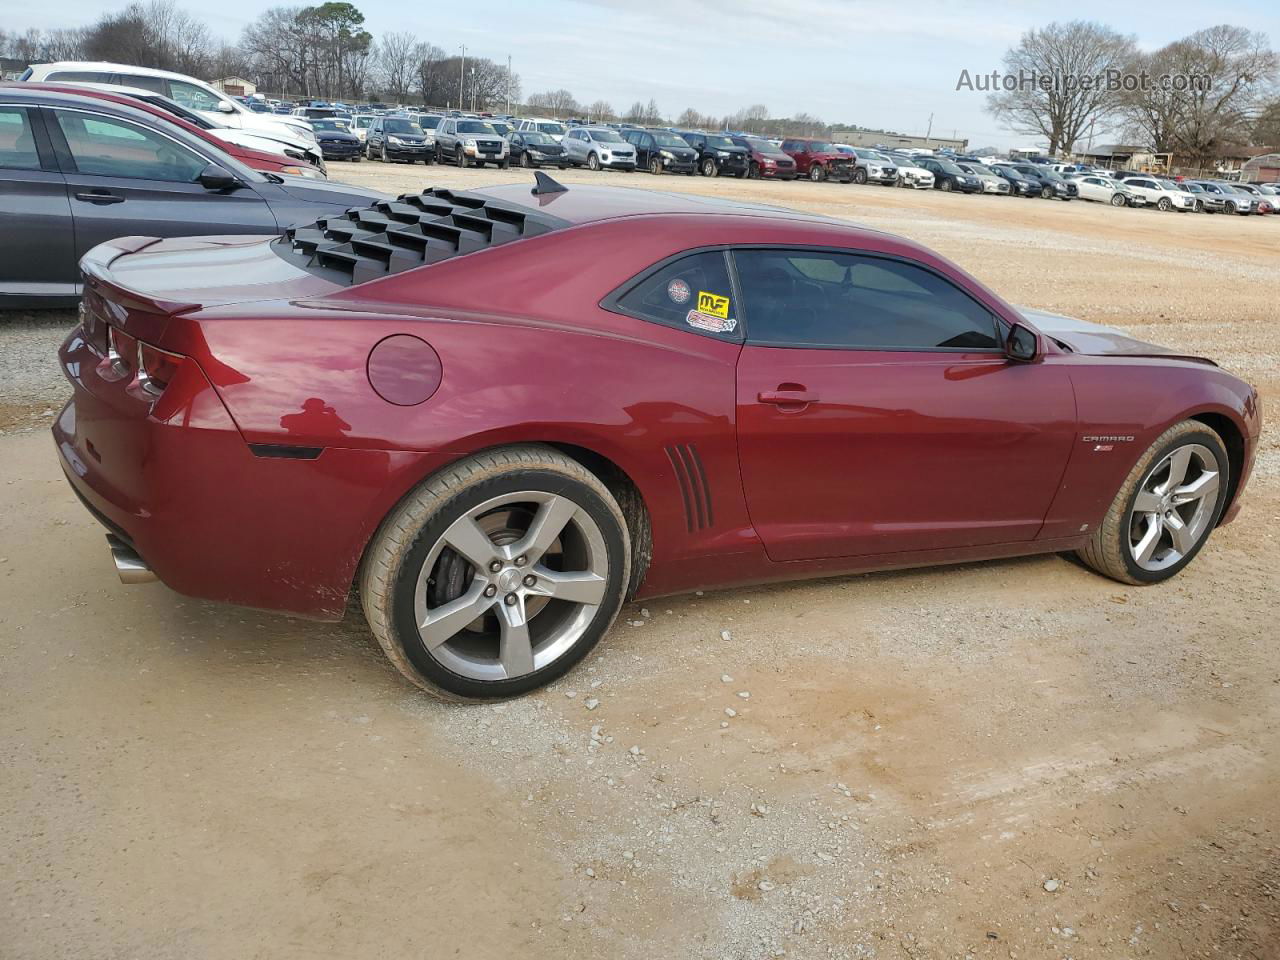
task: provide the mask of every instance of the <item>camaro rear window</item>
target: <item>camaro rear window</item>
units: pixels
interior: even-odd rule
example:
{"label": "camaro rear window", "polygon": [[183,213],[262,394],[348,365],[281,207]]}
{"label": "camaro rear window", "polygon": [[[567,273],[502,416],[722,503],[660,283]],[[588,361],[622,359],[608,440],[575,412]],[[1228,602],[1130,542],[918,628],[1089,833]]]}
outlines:
{"label": "camaro rear window", "polygon": [[616,306],[623,312],[642,319],[723,339],[740,340],[742,335],[724,251],[706,251],[689,255],[668,263],[651,273],[617,299]]}

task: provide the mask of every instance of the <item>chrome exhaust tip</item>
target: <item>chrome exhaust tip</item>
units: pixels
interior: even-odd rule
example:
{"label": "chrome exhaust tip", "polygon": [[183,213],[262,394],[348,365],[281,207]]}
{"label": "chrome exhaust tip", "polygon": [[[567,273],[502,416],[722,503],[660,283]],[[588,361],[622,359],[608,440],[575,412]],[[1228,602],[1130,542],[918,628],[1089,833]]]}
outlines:
{"label": "chrome exhaust tip", "polygon": [[157,577],[132,547],[114,534],[108,534],[107,538],[113,563],[120,581],[124,584],[136,584],[156,581]]}

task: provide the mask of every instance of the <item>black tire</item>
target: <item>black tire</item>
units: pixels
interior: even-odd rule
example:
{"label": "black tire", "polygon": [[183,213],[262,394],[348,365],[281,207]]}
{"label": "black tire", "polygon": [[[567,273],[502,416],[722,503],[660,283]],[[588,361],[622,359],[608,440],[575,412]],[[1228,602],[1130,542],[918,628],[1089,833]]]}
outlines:
{"label": "black tire", "polygon": [[[444,700],[489,700],[519,695],[555,680],[581,660],[610,628],[622,605],[632,577],[632,543],[622,508],[600,480],[579,463],[550,448],[530,445],[506,448],[475,455],[437,473],[409,494],[384,520],[368,548],[359,576],[360,598],[369,626],[385,654],[404,676],[427,693]],[[579,637],[558,657],[533,672],[510,679],[480,680],[453,671],[429,651],[419,635],[415,611],[417,586],[424,563],[451,524],[489,499],[525,491],[544,491],[570,500],[593,521],[602,537],[607,563],[603,598]],[[537,622],[537,613],[529,617],[530,626]]]}
{"label": "black tire", "polygon": [[712,177],[717,176],[718,171],[716,161],[712,158],[705,158],[702,162],[700,168],[703,176]]}
{"label": "black tire", "polygon": [[854,182],[860,185],[866,184],[868,177],[867,171],[863,168],[859,167],[855,171],[853,176]]}
{"label": "black tire", "polygon": [[561,163],[558,167],[559,170],[564,171],[568,169],[568,163]]}
{"label": "black tire", "polygon": [[1112,206],[1121,207],[1125,206],[1127,201],[1123,195],[1117,192],[1113,194],[1111,200],[1109,201]]}
{"label": "black tire", "polygon": [[1170,199],[1166,197],[1161,197],[1157,204],[1158,209],[1163,212],[1169,212],[1172,208],[1172,203]]}
{"label": "black tire", "polygon": [[532,165],[528,152],[521,152],[520,159],[520,164],[522,168],[530,168]]}
{"label": "black tire", "polygon": [[1236,204],[1232,201],[1227,201],[1225,205],[1225,209],[1227,213],[1232,214],[1236,214],[1238,211]]}
{"label": "black tire", "polygon": [[654,175],[661,175],[663,171],[661,160],[661,158],[655,156],[650,159],[649,166],[649,172]]}
{"label": "black tire", "polygon": [[1051,187],[1046,185],[1041,187],[1040,195],[1041,199],[1053,199],[1055,195],[1055,190]]}
{"label": "black tire", "polygon": [[[1229,488],[1229,460],[1224,444],[1217,433],[1199,421],[1187,420],[1170,427],[1155,440],[1130,471],[1103,520],[1094,531],[1088,545],[1076,552],[1082,561],[1097,572],[1121,582],[1136,585],[1155,584],[1171,578],[1188,565],[1207,541],[1221,516]],[[1198,541],[1178,562],[1158,571],[1144,569],[1134,561],[1127,543],[1134,505],[1139,491],[1153,470],[1176,448],[1198,444],[1209,449],[1217,461],[1218,475],[1217,492],[1210,519]]]}
{"label": "black tire", "polygon": [[809,179],[815,183],[824,181],[828,173],[823,166],[819,164],[812,164],[809,171]]}
{"label": "black tire", "polygon": [[355,154],[349,158],[352,162],[357,163],[362,160],[362,156],[359,154]]}
{"label": "black tire", "polygon": [[588,155],[587,164],[588,169],[594,171],[598,171],[602,168],[597,154],[593,151]]}
{"label": "black tire", "polygon": [[459,168],[465,168],[470,165],[464,152],[460,149],[455,149],[455,165]]}
{"label": "black tire", "polygon": [[1196,200],[1195,203],[1195,209],[1194,207],[1196,213],[1205,213],[1205,208],[1204,204],[1202,200]]}
{"label": "black tire", "polygon": [[694,176],[698,173],[696,168],[685,172],[685,176]]}
{"label": "black tire", "polygon": [[510,165],[510,156],[502,159],[499,164],[499,168],[504,170],[509,169]]}
{"label": "black tire", "polygon": [[945,192],[952,192],[954,188],[953,182],[949,179],[942,179],[938,188]]}
{"label": "black tire", "polygon": [[387,150],[385,143],[381,147],[380,156],[381,162],[387,163],[391,162]]}
{"label": "black tire", "polygon": [[760,167],[758,163],[753,160],[750,164],[748,171],[748,179],[761,179],[762,177]]}
{"label": "black tire", "polygon": [[735,178],[740,179],[746,178],[748,174],[748,170],[741,170],[734,173]]}
{"label": "black tire", "polygon": [[369,159],[371,161],[375,159],[372,149],[371,145],[366,144],[365,149],[365,153],[366,159]]}
{"label": "black tire", "polygon": [[423,166],[431,165],[433,162],[433,158],[431,152],[424,152],[422,160]]}

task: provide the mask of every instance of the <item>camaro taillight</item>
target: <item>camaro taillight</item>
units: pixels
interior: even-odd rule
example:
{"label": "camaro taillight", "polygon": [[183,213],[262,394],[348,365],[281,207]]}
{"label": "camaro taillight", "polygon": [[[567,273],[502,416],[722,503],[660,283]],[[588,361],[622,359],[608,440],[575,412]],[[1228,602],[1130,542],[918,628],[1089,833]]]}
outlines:
{"label": "camaro taillight", "polygon": [[118,374],[123,374],[134,370],[136,362],[137,339],[112,326],[110,330],[110,351],[107,359]]}
{"label": "camaro taillight", "polygon": [[183,356],[171,353],[137,340],[137,376],[139,384],[147,393],[157,396],[170,384],[184,360]]}

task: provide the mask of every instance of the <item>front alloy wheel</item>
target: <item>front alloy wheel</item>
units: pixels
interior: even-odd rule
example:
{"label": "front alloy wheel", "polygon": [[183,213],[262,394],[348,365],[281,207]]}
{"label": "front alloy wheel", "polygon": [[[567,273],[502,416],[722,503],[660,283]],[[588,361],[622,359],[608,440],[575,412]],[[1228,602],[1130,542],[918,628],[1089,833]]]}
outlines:
{"label": "front alloy wheel", "polygon": [[600,161],[598,156],[595,152],[589,153],[587,164],[588,168],[593,171],[599,171],[601,167]]}
{"label": "front alloy wheel", "polygon": [[1133,468],[1104,519],[1079,555],[1089,566],[1114,579],[1133,584],[1151,584],[1170,578],[1187,565],[1204,544],[1224,509],[1228,489],[1229,459],[1219,434],[1199,421],[1183,421],[1161,434]]}
{"label": "front alloy wheel", "polygon": [[713,177],[717,175],[717,168],[715,160],[712,158],[706,158],[701,165],[701,171],[704,176]]}
{"label": "front alloy wheel", "polygon": [[1170,199],[1166,197],[1161,197],[1157,205],[1159,210],[1163,212],[1169,212],[1172,208],[1172,203]]}
{"label": "front alloy wheel", "polygon": [[661,159],[658,157],[654,157],[650,159],[649,168],[649,172],[654,175],[660,175],[663,170]]}
{"label": "front alloy wheel", "polygon": [[1115,193],[1110,201],[1111,205],[1118,207],[1123,207],[1126,203],[1125,197],[1119,193]]}
{"label": "front alloy wheel", "polygon": [[809,173],[809,177],[812,182],[822,182],[826,177],[826,171],[820,164],[813,164],[810,168]]}
{"label": "front alloy wheel", "polygon": [[630,539],[622,511],[608,489],[580,464],[549,448],[531,446],[506,449],[474,456],[421,485],[383,524],[361,569],[361,599],[372,630],[389,658],[406,677],[430,693],[450,699],[503,697],[525,692],[559,677],[590,650],[611,625],[621,605],[630,578]]}

